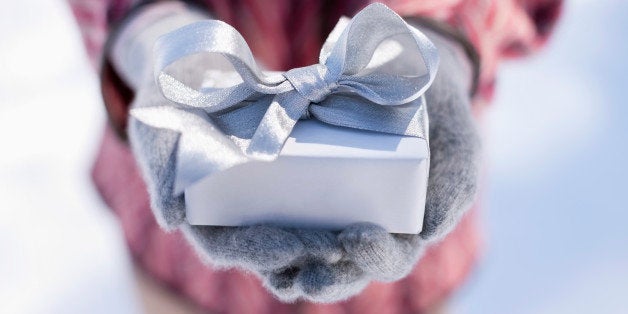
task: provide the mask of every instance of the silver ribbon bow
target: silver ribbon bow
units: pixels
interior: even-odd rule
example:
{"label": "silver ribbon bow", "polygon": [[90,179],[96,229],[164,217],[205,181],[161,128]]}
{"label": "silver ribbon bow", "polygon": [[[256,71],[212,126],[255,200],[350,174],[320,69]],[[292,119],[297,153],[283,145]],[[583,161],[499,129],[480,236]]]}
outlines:
{"label": "silver ribbon bow", "polygon": [[[338,126],[401,135],[427,138],[423,106],[425,101],[423,95],[434,79],[439,61],[437,49],[427,37],[416,29],[406,24],[402,18],[383,4],[373,4],[360,11],[353,19],[341,19],[322,47],[319,64],[293,69],[282,73],[260,71],[243,37],[228,24],[215,20],[193,23],[160,37],[155,46],[155,74],[157,83],[164,96],[180,106],[145,107],[132,109],[131,115],[140,121],[154,127],[171,129],[182,134],[178,142],[175,194],[179,194],[188,186],[206,176],[252,160],[275,160],[299,118],[312,118]],[[209,75],[219,73],[216,79],[201,78],[203,85],[196,89],[176,78],[174,74],[178,72],[185,77],[199,65],[207,67]],[[213,57],[207,64],[194,59],[200,53],[209,53]]]}

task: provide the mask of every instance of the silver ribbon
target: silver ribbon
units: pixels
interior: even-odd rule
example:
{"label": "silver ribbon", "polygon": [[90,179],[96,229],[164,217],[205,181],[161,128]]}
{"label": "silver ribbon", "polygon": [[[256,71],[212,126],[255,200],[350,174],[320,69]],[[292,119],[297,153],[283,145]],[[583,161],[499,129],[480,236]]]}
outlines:
{"label": "silver ribbon", "polygon": [[[319,64],[293,69],[282,73],[261,71],[243,37],[231,26],[221,21],[211,20],[194,23],[164,35],[155,44],[155,75],[157,84],[165,97],[180,106],[143,107],[131,110],[131,116],[153,127],[170,129],[182,133],[177,148],[177,165],[175,183],[175,194],[179,194],[188,186],[206,176],[242,163],[257,160],[271,161],[277,157],[294,126],[300,118],[312,118],[338,126],[401,135],[427,138],[424,111],[419,109],[424,103],[423,95],[435,77],[439,61],[437,49],[425,35],[408,24],[384,4],[371,4],[350,20],[343,18],[336,26],[321,49]],[[189,77],[190,72],[198,69],[199,64],[207,68],[210,78],[213,72],[216,79]],[[195,58],[200,53],[209,53],[213,58],[204,63]],[[176,78],[177,73],[193,83]]]}

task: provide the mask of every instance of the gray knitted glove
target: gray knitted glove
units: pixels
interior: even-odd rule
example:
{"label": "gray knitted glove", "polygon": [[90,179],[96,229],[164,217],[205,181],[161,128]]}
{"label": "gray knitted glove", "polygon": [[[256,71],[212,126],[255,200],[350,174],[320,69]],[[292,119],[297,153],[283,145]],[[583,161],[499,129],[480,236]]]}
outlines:
{"label": "gray knitted glove", "polygon": [[[469,96],[471,69],[462,50],[455,44],[434,33],[425,32],[439,49],[441,63],[438,75],[426,95],[430,122],[430,138],[431,160],[423,231],[418,235],[390,234],[377,225],[365,223],[350,226],[340,232],[263,226],[237,227],[191,226],[186,222],[183,196],[174,197],[175,152],[178,136],[175,132],[150,127],[130,117],[129,124],[129,139],[136,158],[143,171],[150,195],[153,211],[159,222],[166,229],[180,228],[205,261],[215,266],[238,267],[252,272],[260,277],[267,288],[283,301],[293,301],[299,298],[317,302],[333,302],[342,300],[357,294],[371,281],[393,281],[408,275],[428,244],[441,238],[451,231],[472,202],[475,193],[478,170],[479,139],[470,112]],[[139,85],[133,107],[167,105],[169,101],[164,99],[152,79]]]}

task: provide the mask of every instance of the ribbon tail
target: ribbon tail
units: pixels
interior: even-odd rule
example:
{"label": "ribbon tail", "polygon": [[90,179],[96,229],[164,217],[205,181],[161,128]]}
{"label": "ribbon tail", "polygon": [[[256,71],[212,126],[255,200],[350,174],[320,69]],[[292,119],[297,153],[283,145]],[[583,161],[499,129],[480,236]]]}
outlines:
{"label": "ribbon tail", "polygon": [[213,124],[211,120],[195,112],[180,109],[168,106],[137,108],[131,110],[132,117],[145,124],[154,128],[165,129],[178,132],[180,136],[176,150],[176,176],[174,180],[174,195],[179,195],[188,187],[204,177],[216,172],[225,170],[248,160],[239,147],[223,135],[221,131]]}
{"label": "ribbon tail", "polygon": [[290,91],[275,96],[263,117],[251,140],[246,152],[248,156],[260,160],[271,161],[277,158],[285,142],[289,136],[296,123],[308,107],[310,101],[299,94],[295,91]]}

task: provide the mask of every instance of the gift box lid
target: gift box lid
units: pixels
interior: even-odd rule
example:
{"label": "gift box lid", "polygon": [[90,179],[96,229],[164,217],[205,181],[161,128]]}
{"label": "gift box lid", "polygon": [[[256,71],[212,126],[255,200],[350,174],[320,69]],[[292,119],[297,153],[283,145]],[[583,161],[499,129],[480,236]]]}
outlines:
{"label": "gift box lid", "polygon": [[[279,158],[286,157],[341,158],[396,159],[421,159],[428,157],[428,150],[427,143],[424,139],[413,137],[388,134],[334,126],[315,120],[302,120],[297,123],[290,136],[284,145]],[[417,143],[425,143],[424,145],[417,145]]]}

